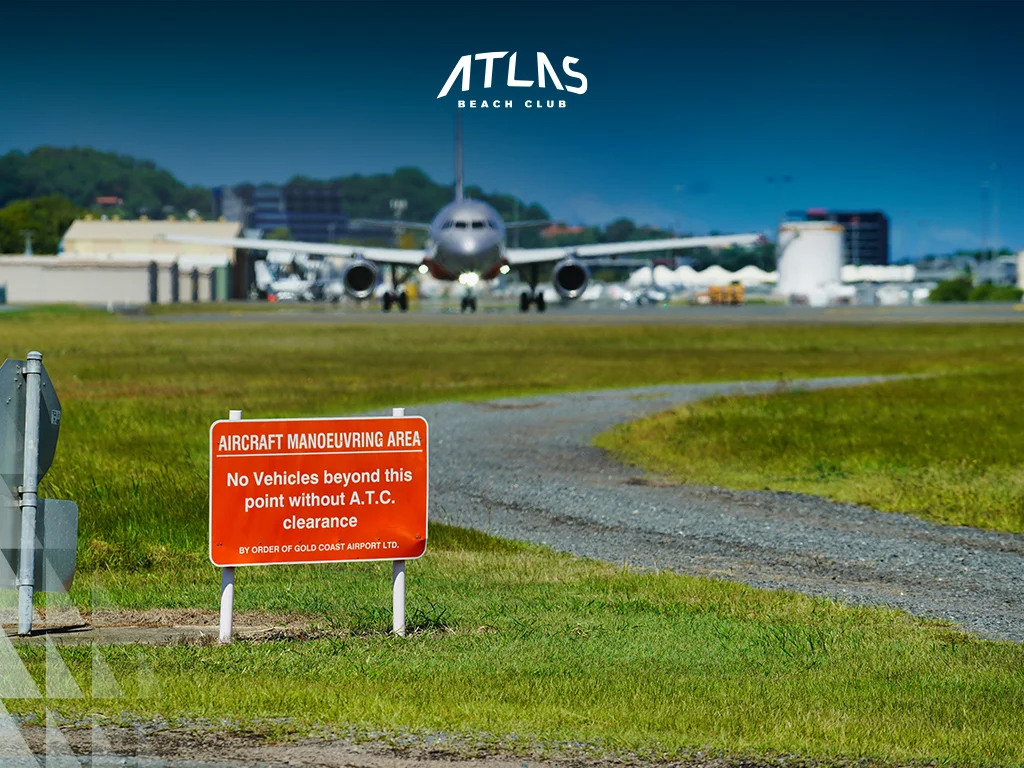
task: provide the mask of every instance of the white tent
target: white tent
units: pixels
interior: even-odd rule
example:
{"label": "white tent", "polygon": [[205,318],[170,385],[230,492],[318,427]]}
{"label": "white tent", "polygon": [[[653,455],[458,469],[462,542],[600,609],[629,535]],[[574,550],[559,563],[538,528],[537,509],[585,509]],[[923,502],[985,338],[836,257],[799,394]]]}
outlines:
{"label": "white tent", "polygon": [[655,284],[661,286],[676,285],[677,283],[673,270],[663,265],[658,265],[654,267],[653,276]]}
{"label": "white tent", "polygon": [[844,282],[877,282],[881,283],[912,282],[916,279],[916,268],[912,265],[844,265],[841,269],[841,277]]}
{"label": "white tent", "polygon": [[629,277],[627,282],[631,286],[643,286],[650,285],[652,281],[652,271],[650,267],[644,266],[633,272]]}
{"label": "white tent", "polygon": [[675,270],[673,279],[676,284],[689,287],[696,284],[699,280],[697,271],[688,265],[681,265]]}
{"label": "white tent", "polygon": [[738,281],[745,287],[756,286],[776,282],[777,277],[770,273],[754,265],[748,265],[734,272],[732,279]]}
{"label": "white tent", "polygon": [[701,271],[698,275],[700,285],[705,286],[727,285],[734,281],[734,273],[730,272],[719,265],[712,265]]}

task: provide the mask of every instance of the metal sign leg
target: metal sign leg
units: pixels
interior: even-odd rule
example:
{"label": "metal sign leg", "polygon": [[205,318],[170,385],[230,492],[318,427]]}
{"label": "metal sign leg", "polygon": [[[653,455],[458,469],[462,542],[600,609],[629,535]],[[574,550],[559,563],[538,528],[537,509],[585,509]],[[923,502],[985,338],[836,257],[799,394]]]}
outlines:
{"label": "metal sign leg", "polygon": [[405,606],[405,569],[406,561],[397,559],[393,564],[393,631],[395,635],[402,636],[406,635]]}
{"label": "metal sign leg", "polygon": [[[405,586],[406,577],[405,572],[406,561],[402,560],[394,560],[392,578],[393,586],[393,631],[395,635],[402,636],[406,635]],[[405,408],[393,408],[392,417],[405,417]]]}
{"label": "metal sign leg", "polygon": [[[233,627],[233,608],[235,567],[224,567],[222,571],[222,578],[220,608],[219,635],[219,643],[232,643]],[[229,421],[242,421],[242,410],[230,410],[229,415]]]}
{"label": "metal sign leg", "polygon": [[24,455],[21,500],[22,514],[18,582],[18,635],[28,635],[32,632],[35,556],[35,544],[38,480],[40,389],[40,382],[42,367],[42,354],[34,351],[28,354],[24,373],[26,381],[26,397]]}
{"label": "metal sign leg", "polygon": [[233,625],[234,574],[235,568],[226,566],[222,571],[221,599],[220,606],[219,641],[223,643],[232,643]]}

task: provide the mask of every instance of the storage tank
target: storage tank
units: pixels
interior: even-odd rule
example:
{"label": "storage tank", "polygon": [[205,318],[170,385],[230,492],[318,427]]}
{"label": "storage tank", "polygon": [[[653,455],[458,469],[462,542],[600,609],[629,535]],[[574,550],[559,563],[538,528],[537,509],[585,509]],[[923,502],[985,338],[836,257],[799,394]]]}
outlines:
{"label": "storage tank", "polygon": [[787,299],[820,306],[830,302],[841,283],[841,271],[843,259],[843,226],[831,221],[794,221],[784,223],[780,226],[778,240],[778,278],[777,291]]}

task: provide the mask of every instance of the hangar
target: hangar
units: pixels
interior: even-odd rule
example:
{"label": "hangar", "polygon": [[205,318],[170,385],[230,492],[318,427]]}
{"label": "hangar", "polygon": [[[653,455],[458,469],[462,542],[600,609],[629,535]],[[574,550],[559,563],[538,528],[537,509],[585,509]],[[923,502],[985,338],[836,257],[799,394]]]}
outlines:
{"label": "hangar", "polygon": [[73,303],[111,305],[129,305],[219,300],[244,296],[248,285],[247,258],[229,247],[175,243],[160,239],[161,235],[190,235],[225,238],[238,237],[242,225],[233,222],[124,220],[85,218],[72,223],[62,239],[58,254],[54,256],[13,256],[0,259],[0,286],[5,286],[6,300],[13,303]]}
{"label": "hangar", "polygon": [[178,263],[180,268],[229,266],[236,262],[236,253],[232,248],[206,245],[183,244],[159,240],[160,235],[185,235],[218,238],[234,238],[241,234],[241,224],[224,221],[193,221],[109,220],[81,219],[73,222],[62,239],[61,257],[148,263],[155,260],[160,265]]}

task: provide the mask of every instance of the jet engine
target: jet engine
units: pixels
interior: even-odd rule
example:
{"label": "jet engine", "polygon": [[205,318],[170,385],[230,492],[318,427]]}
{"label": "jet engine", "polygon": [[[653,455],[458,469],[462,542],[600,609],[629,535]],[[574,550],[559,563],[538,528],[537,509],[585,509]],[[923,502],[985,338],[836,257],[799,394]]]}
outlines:
{"label": "jet engine", "polygon": [[350,262],[344,269],[342,276],[342,282],[346,293],[352,297],[361,300],[366,299],[372,296],[378,280],[378,269],[371,261],[359,258]]}
{"label": "jet engine", "polygon": [[582,295],[590,280],[590,272],[584,263],[576,258],[570,257],[557,263],[553,269],[552,278],[554,287],[560,296],[566,299],[577,299]]}

